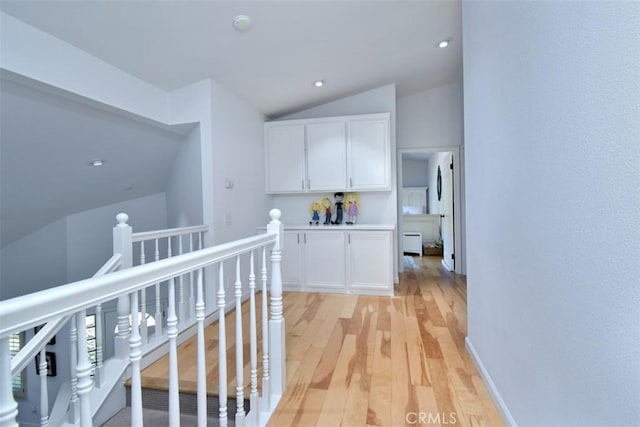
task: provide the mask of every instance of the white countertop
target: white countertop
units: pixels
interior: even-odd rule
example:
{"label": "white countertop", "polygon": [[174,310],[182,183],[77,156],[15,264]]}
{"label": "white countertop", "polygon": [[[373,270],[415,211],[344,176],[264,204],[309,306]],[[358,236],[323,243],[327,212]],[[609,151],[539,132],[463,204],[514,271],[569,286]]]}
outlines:
{"label": "white countertop", "polygon": [[[323,225],[322,223],[318,225],[298,224],[285,224],[284,230],[356,230],[366,231],[367,230],[371,231],[378,230],[386,230],[390,231],[395,230],[395,226],[392,224],[362,224],[348,225],[344,224],[338,225]],[[258,230],[265,230],[267,227],[259,227]]]}

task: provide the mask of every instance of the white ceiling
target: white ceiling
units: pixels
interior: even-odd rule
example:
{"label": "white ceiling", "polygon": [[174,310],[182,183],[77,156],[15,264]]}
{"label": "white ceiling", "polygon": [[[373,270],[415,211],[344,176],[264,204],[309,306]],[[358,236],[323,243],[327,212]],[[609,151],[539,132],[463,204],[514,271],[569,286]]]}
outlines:
{"label": "white ceiling", "polygon": [[[462,60],[460,1],[412,1],[394,0],[372,1],[324,1],[316,0],[280,1],[124,1],[78,0],[20,1],[0,0],[0,10],[73,45],[167,91],[210,77],[248,101],[259,111],[272,118],[394,82],[399,97],[462,79]],[[165,190],[169,168],[185,132],[147,124],[48,90],[31,87],[2,78],[1,133],[2,246],[65,215]],[[248,14],[254,23],[249,32],[238,33],[231,24],[236,14]],[[93,158],[107,158],[105,168],[90,168],[86,163]],[[446,49],[436,49],[435,44],[446,37],[452,44]],[[326,79],[326,86],[320,89],[311,86],[315,79]]]}
{"label": "white ceiling", "polygon": [[[45,31],[165,90],[172,90],[209,76],[241,96],[266,115],[274,117],[383,85],[395,82],[400,96],[428,89],[462,79],[461,14],[460,0],[429,1],[392,0],[380,1],[114,1],[1,1],[0,8],[5,12],[35,27]],[[237,14],[248,14],[254,23],[248,32],[240,33],[233,28],[232,21]],[[435,44],[445,38],[452,39],[447,49],[436,49]],[[317,79],[326,79],[327,85],[320,90],[310,84]]]}

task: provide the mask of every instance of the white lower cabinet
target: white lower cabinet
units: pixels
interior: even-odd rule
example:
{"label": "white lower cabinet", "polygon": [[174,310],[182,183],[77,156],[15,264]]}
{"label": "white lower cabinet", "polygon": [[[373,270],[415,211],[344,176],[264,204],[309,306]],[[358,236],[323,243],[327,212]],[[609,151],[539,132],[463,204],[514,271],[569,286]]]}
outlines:
{"label": "white lower cabinet", "polygon": [[349,266],[347,278],[347,289],[349,293],[387,293],[392,294],[393,288],[393,277],[391,260],[393,255],[391,243],[391,232],[385,231],[354,231],[347,234],[347,258]]}
{"label": "white lower cabinet", "polygon": [[387,295],[393,295],[393,259],[392,244],[393,232],[389,230],[372,231],[364,230],[348,230],[321,229],[317,230],[285,230],[283,258],[281,267],[284,290],[318,292]]}
{"label": "white lower cabinet", "polygon": [[345,252],[345,233],[342,231],[328,231],[305,231],[303,235],[304,245],[304,266],[305,290],[332,291],[345,291],[345,269],[346,265]]}
{"label": "white lower cabinet", "polygon": [[302,290],[302,279],[304,254],[303,253],[301,244],[302,232],[298,231],[290,231],[284,230],[284,246],[281,265],[281,270],[283,289],[288,290]]}

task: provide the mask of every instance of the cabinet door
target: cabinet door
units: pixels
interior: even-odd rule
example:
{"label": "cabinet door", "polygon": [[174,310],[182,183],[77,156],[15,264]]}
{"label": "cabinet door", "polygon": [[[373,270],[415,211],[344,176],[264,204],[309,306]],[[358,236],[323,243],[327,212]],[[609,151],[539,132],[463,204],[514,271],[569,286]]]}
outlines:
{"label": "cabinet door", "polygon": [[265,128],[266,185],[267,193],[304,192],[305,188],[304,150],[305,130],[303,125],[281,125],[277,126],[270,126]]}
{"label": "cabinet door", "polygon": [[393,295],[392,261],[393,257],[391,242],[391,231],[356,231],[347,233],[347,241],[348,261],[349,265],[348,276],[348,288],[351,293],[367,293],[367,291],[378,294]]}
{"label": "cabinet door", "polygon": [[284,247],[281,264],[281,271],[283,288],[287,290],[303,290],[303,284],[301,266],[302,268],[302,250],[301,241],[302,233],[297,231],[284,231]]}
{"label": "cabinet door", "polygon": [[390,190],[390,144],[389,121],[386,117],[382,119],[368,119],[348,121],[348,164],[349,190]]}
{"label": "cabinet door", "polygon": [[346,283],[345,268],[346,264],[345,255],[345,233],[342,231],[308,231],[303,233],[304,249],[305,283],[306,291],[317,290],[315,291],[330,290],[333,292],[339,291],[344,292],[346,288]]}
{"label": "cabinet door", "polygon": [[326,123],[310,124],[306,126],[307,136],[307,167],[308,189],[312,191],[334,191],[346,188],[346,129],[344,121],[335,123]]}

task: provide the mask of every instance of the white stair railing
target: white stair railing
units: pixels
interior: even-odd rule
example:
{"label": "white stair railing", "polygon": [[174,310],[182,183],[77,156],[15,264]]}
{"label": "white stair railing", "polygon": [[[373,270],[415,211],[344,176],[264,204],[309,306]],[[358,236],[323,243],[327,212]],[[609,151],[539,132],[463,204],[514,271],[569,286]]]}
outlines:
{"label": "white stair railing", "polygon": [[[285,389],[284,319],[282,313],[282,287],[280,273],[282,227],[279,210],[270,211],[271,220],[264,234],[204,249],[202,235],[207,228],[177,229],[181,236],[189,235],[188,252],[169,258],[161,258],[160,239],[167,239],[166,254],[172,255],[172,230],[149,233],[132,233],[125,214],[118,214],[118,224],[114,229],[114,256],[95,277],[0,303],[0,427],[16,425],[17,407],[12,395],[11,380],[18,364],[26,366],[24,353],[11,357],[8,339],[11,335],[45,323],[41,331],[51,335],[38,334],[38,346],[27,345],[31,359],[36,352],[41,354],[42,407],[40,411],[42,425],[60,425],[64,422],[89,427],[99,404],[91,396],[98,392],[107,375],[103,369],[113,365],[104,360],[102,328],[97,326],[102,320],[102,305],[116,299],[118,303],[117,333],[114,338],[116,358],[124,358],[131,368],[132,398],[132,425],[142,425],[142,411],[140,361],[146,351],[161,340],[162,318],[157,318],[153,334],[144,344],[144,317],[139,317],[141,296],[146,294],[148,288],[155,292],[155,310],[158,314],[158,298],[167,295],[168,314],[164,339],[169,342],[170,368],[169,416],[171,425],[179,425],[177,336],[180,328],[192,324],[197,331],[197,360],[198,426],[207,424],[206,353],[204,330],[207,308],[205,294],[217,292],[220,382],[219,387],[220,410],[218,414],[222,426],[227,424],[227,386],[226,341],[236,338],[236,396],[238,403],[235,418],[238,425],[264,425],[277,404]],[[48,413],[49,397],[46,393],[46,343],[55,332],[54,325],[71,318],[72,376],[67,394],[67,416],[63,419]],[[227,305],[223,262],[234,259],[236,266],[235,273],[236,337],[226,337],[224,316]],[[250,379],[250,411],[245,414],[243,371],[244,364],[241,305],[243,297],[249,297]],[[258,394],[258,333],[255,294],[255,251],[261,251],[263,263],[260,267],[262,291],[262,392]],[[86,310],[96,310],[96,368],[89,361],[86,334]],[[148,246],[141,242],[140,265],[133,267],[133,243],[153,240]],[[248,277],[242,280],[241,257],[249,257]],[[267,251],[271,251],[271,285],[267,286]],[[180,283],[184,279],[189,295],[180,296]],[[214,277],[205,277],[205,271],[218,271],[217,285]],[[182,252],[178,240],[173,241],[178,253]],[[271,320],[266,305],[269,299],[271,303]],[[132,267],[121,271],[111,272],[122,266]],[[179,325],[180,312],[187,321]],[[154,253],[141,255],[149,247]],[[181,300],[176,300],[176,286]],[[198,244],[193,244],[194,233]]]}

